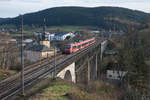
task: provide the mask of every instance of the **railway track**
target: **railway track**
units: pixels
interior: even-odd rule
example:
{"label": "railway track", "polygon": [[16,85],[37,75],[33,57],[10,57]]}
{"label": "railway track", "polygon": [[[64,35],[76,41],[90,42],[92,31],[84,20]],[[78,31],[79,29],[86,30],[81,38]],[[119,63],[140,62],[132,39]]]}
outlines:
{"label": "railway track", "polygon": [[[39,66],[39,62],[37,65],[36,63],[33,65],[26,67],[24,75],[25,81],[24,80],[25,84],[25,89],[26,89],[30,87],[35,84],[41,80],[46,76],[49,75],[53,75],[54,71],[54,63],[53,65],[54,59],[51,60],[45,60],[41,61],[41,63]],[[21,90],[21,76],[20,74],[22,73],[19,73],[15,75],[8,78],[7,79],[0,82],[0,100],[7,100],[12,96],[18,94]],[[61,55],[56,58],[57,62],[56,63],[56,71],[57,73],[63,69],[63,67],[68,65],[74,61],[75,59],[79,59],[82,55],[86,54],[89,50],[95,47],[101,43],[99,42],[94,43],[96,44],[92,44],[70,55]]]}
{"label": "railway track", "polygon": [[[19,73],[13,76],[12,76],[5,80],[0,82],[0,99],[1,100],[1,98],[6,97],[10,90],[12,93],[13,89],[18,89],[21,84],[20,85],[21,81],[21,74],[19,71]],[[36,74],[40,74],[39,73],[42,69],[46,69],[44,67],[48,65],[51,65],[51,67],[53,63],[53,59],[49,61],[45,60],[41,63],[41,65],[34,64],[36,65],[31,67],[30,65],[31,68],[27,67],[29,68],[25,69],[24,77],[25,79],[25,83],[29,82],[30,81],[34,78],[37,78],[38,75]],[[60,55],[62,56],[58,56],[57,55],[56,60],[58,60],[64,57],[66,55]]]}

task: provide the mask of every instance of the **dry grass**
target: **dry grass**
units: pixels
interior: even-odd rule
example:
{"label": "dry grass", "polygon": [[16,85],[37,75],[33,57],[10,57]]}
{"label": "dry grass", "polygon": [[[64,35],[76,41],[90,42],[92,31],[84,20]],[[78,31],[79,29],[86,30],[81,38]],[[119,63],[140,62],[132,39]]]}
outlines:
{"label": "dry grass", "polygon": [[93,81],[95,82],[91,82],[88,84],[89,85],[85,87],[87,91],[90,95],[91,96],[94,98],[91,100],[119,100],[122,95],[122,92],[121,91],[117,86],[110,84],[106,82],[98,81]]}
{"label": "dry grass", "polygon": [[93,99],[89,99],[88,94],[83,91],[79,90],[81,89],[79,88],[74,84],[67,81],[66,81],[59,79],[54,80],[52,79],[47,79],[43,81],[38,84],[31,89],[27,91],[26,92],[26,96],[24,97],[18,97],[14,100],[91,100]]}
{"label": "dry grass", "polygon": [[17,72],[16,71],[4,70],[0,69],[0,80],[4,80],[5,79],[12,75],[16,74]]}
{"label": "dry grass", "polygon": [[18,98],[15,100],[119,100],[118,98],[120,95],[120,91],[116,86],[108,84],[108,83],[96,81],[97,82],[90,82],[87,86],[83,85],[79,85],[81,86],[59,79],[54,80],[50,79],[46,79],[46,80],[41,82],[37,85],[35,86],[31,89],[27,91],[26,92],[26,97],[22,98]]}

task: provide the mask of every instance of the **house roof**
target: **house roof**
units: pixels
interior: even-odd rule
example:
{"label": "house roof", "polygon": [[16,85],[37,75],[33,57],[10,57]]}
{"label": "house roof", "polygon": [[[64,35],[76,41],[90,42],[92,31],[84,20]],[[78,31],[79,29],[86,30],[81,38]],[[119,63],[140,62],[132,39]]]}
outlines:
{"label": "house roof", "polygon": [[41,52],[48,51],[51,49],[46,46],[42,45],[33,45],[33,46],[26,48],[26,50],[39,51]]}
{"label": "house roof", "polygon": [[26,39],[22,42],[27,43],[29,43],[33,41],[32,39]]}
{"label": "house roof", "polygon": [[122,65],[123,66],[119,65],[117,64],[119,63],[117,63],[110,62],[105,66],[106,70],[115,70],[124,71],[125,69],[123,68],[126,68]]}
{"label": "house roof", "polygon": [[71,32],[59,32],[54,35],[58,36],[62,36]]}

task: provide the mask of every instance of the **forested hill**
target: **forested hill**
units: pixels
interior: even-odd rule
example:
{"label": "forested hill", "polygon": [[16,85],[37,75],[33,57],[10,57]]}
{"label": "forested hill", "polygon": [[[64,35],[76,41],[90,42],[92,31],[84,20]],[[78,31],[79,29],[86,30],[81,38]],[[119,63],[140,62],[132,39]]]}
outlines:
{"label": "forested hill", "polygon": [[0,23],[4,22],[10,19],[11,18],[0,18]]}
{"label": "forested hill", "polygon": [[[146,21],[149,14],[139,11],[132,10],[130,9],[115,7],[97,7],[93,8],[81,7],[54,7],[56,8],[52,8],[44,10],[37,12],[26,14],[24,16],[24,24],[29,25],[35,25],[39,26],[43,25],[43,20],[45,17],[46,21],[46,25],[49,26],[53,26],[68,25],[85,26],[85,25],[90,26],[97,26],[105,29],[109,29],[114,27],[115,26],[117,28],[124,28],[124,26],[131,25],[133,25],[138,26],[142,24]],[[4,24],[10,24],[19,25],[20,23],[20,16],[18,16],[18,17],[7,20],[0,23],[1,25]]]}

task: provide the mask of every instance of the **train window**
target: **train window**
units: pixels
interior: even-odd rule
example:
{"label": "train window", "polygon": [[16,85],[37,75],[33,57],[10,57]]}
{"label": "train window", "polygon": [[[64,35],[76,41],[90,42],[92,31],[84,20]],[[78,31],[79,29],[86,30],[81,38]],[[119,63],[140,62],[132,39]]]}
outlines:
{"label": "train window", "polygon": [[89,42],[92,43],[94,41],[92,40]]}
{"label": "train window", "polygon": [[71,47],[74,49],[77,47],[75,46]]}
{"label": "train window", "polygon": [[80,48],[82,46],[80,45],[77,47]]}
{"label": "train window", "polygon": [[71,45],[66,45],[65,47],[66,49],[70,49],[71,47]]}

